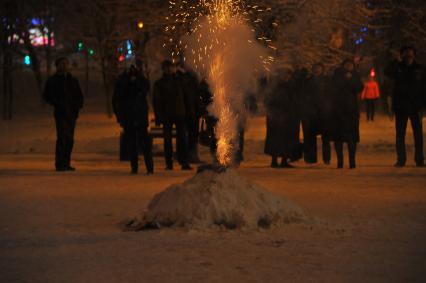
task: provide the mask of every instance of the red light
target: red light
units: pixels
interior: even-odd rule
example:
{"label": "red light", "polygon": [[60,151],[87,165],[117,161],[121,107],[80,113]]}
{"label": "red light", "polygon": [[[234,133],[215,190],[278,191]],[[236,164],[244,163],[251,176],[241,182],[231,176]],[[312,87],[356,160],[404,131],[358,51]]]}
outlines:
{"label": "red light", "polygon": [[125,56],[124,55],[120,55],[118,59],[120,61],[118,62],[123,62],[125,60]]}
{"label": "red light", "polygon": [[373,69],[375,68],[371,69],[370,74],[371,77],[375,77],[376,75],[375,69]]}

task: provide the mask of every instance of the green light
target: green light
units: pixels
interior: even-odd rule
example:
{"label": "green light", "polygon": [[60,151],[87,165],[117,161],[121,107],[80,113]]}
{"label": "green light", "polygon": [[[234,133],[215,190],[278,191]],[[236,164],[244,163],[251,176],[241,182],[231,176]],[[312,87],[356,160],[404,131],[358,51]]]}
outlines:
{"label": "green light", "polygon": [[94,55],[94,53],[95,53],[93,49],[89,49],[89,55]]}
{"label": "green light", "polygon": [[83,42],[79,42],[78,45],[78,49],[79,51],[83,50],[83,46],[84,48]]}
{"label": "green light", "polygon": [[28,66],[31,65],[31,59],[29,55],[26,55],[24,58],[24,64]]}

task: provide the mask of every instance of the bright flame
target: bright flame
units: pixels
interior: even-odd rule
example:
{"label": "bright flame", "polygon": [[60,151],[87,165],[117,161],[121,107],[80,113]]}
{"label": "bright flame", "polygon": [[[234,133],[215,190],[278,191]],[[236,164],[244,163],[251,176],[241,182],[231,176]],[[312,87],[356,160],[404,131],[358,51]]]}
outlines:
{"label": "bright flame", "polygon": [[[238,135],[236,122],[238,118],[234,111],[227,95],[231,95],[230,90],[226,88],[226,79],[224,76],[225,64],[223,54],[220,53],[215,55],[211,65],[209,74],[210,80],[214,82],[213,89],[213,106],[219,114],[215,132],[217,140],[217,158],[220,164],[224,166],[231,166],[233,161],[234,144],[236,144],[237,135]],[[230,0],[215,0],[211,9],[211,13],[208,18],[210,22],[216,23],[217,28],[222,29],[226,29],[234,20],[236,15],[238,15],[238,7]]]}
{"label": "bright flame", "polygon": [[228,97],[227,96],[227,90],[223,71],[224,67],[224,61],[222,55],[218,54],[213,61],[209,75],[211,80],[215,82],[213,92],[214,95],[212,108],[213,106],[219,114],[215,132],[217,140],[217,158],[220,164],[226,166],[232,165],[233,159],[233,149],[237,136],[236,125],[235,125],[237,118],[233,110]]}

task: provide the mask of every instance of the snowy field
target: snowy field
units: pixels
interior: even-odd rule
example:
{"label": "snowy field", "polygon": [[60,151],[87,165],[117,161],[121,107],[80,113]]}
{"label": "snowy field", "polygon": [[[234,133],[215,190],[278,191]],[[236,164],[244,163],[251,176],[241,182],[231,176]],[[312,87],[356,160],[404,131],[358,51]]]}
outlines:
{"label": "snowy field", "polygon": [[[139,213],[153,196],[171,184],[181,182],[194,174],[194,172],[165,172],[163,157],[155,158],[156,174],[151,176],[129,174],[129,164],[117,161],[119,129],[113,119],[106,119],[105,115],[82,113],[77,128],[74,163],[78,171],[71,173],[55,173],[53,169],[55,131],[51,115],[48,110],[36,115],[22,115],[12,122],[0,122],[1,137],[0,142],[0,282],[261,282],[426,282],[426,168],[414,168],[412,146],[409,146],[409,166],[401,169],[394,168],[393,123],[386,117],[378,117],[377,122],[366,124],[362,118],[360,147],[358,157],[359,169],[335,170],[335,158],[330,166],[297,164],[295,169],[271,169],[269,157],[262,154],[265,131],[263,117],[250,120],[246,141],[245,161],[240,169],[242,174],[276,194],[284,196],[300,205],[311,216],[318,220],[313,224],[290,225],[279,229],[252,231],[188,231],[184,229],[171,229],[141,232],[123,232],[121,224]],[[203,149],[202,159],[209,160],[207,151]],[[412,144],[411,130],[406,143]]]}

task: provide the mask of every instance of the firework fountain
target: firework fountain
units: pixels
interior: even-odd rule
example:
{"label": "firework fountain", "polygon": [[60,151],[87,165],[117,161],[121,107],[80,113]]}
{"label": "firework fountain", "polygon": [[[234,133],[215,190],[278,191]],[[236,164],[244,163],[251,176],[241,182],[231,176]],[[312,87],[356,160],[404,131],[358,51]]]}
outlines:
{"label": "firework fountain", "polygon": [[[216,126],[217,148],[217,159],[220,165],[227,167],[233,164],[236,141],[238,137],[238,126],[244,123],[245,118],[244,97],[247,92],[255,87],[255,78],[268,69],[273,60],[273,56],[268,56],[268,50],[255,39],[255,32],[251,27],[251,20],[246,10],[253,11],[259,7],[245,6],[243,1],[230,0],[199,1],[192,16],[188,12],[174,13],[176,21],[189,21],[191,26],[190,31],[175,47],[179,51],[175,53],[183,52],[185,63],[198,72],[199,76],[207,79],[214,96],[209,112],[219,120]],[[191,11],[191,7],[179,5],[180,11]],[[260,40],[265,39],[260,36]]]}
{"label": "firework fountain", "polygon": [[[174,185],[155,196],[143,213],[128,225],[133,229],[141,229],[150,227],[183,226],[194,228],[209,228],[215,226],[221,226],[229,228],[246,228],[255,229],[259,227],[279,226],[284,224],[303,221],[305,217],[303,212],[298,206],[259,187],[240,175],[233,165],[235,146],[238,135],[238,127],[245,118],[244,99],[245,93],[254,87],[255,78],[261,72],[267,70],[273,59],[268,53],[266,48],[255,39],[254,32],[250,27],[247,9],[260,9],[256,7],[246,7],[242,1],[234,0],[199,0],[194,5],[192,1],[183,0],[179,2],[170,2],[172,8],[177,7],[178,12],[173,12],[174,23],[185,23],[190,22],[192,27],[185,37],[176,40],[170,37],[169,42],[176,44],[172,56],[184,56],[185,62],[198,72],[199,76],[207,79],[213,93],[213,102],[209,110],[210,114],[215,116],[218,121],[215,131],[217,141],[217,158],[219,165],[201,167],[196,175],[182,184]],[[173,31],[177,27],[173,25],[165,29]]]}

